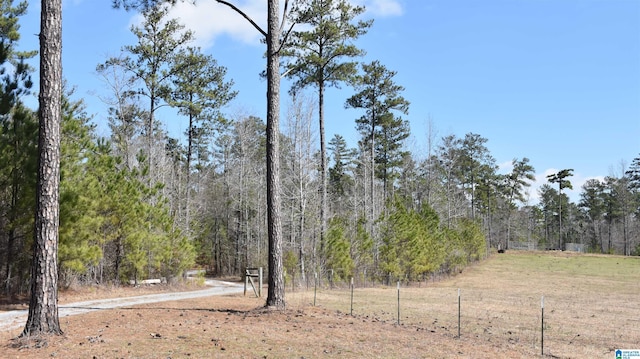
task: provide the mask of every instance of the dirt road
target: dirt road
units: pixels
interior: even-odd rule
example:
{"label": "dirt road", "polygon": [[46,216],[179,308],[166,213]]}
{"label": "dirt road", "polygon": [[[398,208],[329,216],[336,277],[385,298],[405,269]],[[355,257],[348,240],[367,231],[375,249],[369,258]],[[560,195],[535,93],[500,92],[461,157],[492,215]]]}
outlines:
{"label": "dirt road", "polygon": [[[220,295],[226,295],[239,293],[244,290],[242,284],[207,279],[205,282],[208,288],[202,290],[183,292],[176,292],[156,294],[122,298],[100,299],[59,305],[59,316],[60,318],[72,315],[76,315],[98,310],[133,306],[137,305],[167,301],[181,300]],[[28,314],[28,310],[13,310],[15,311],[0,312],[0,331],[12,330],[25,324]]]}

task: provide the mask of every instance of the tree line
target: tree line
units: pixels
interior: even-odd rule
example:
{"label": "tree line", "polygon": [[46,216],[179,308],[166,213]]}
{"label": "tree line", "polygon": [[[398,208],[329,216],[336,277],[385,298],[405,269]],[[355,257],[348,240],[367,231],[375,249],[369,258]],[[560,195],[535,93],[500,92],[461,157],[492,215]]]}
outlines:
{"label": "tree line", "polygon": [[[240,275],[246,266],[269,266],[272,230],[281,231],[282,262],[288,281],[305,286],[317,275],[330,282],[354,278],[359,281],[423,280],[431,276],[452,273],[498,249],[509,249],[527,243],[539,248],[564,249],[567,242],[584,244],[592,252],[640,255],[640,156],[604,180],[589,180],[582,188],[579,203],[572,203],[563,190],[571,187],[572,169],[561,170],[539,189],[540,202],[532,205],[526,195],[536,173],[528,158],[515,158],[508,173],[501,173],[487,146],[489,140],[475,133],[437,138],[432,130],[425,139],[427,154],[411,153],[406,142],[411,133],[407,119],[411,104],[401,96],[404,88],[395,82],[396,73],[377,61],[362,63],[356,61],[365,51],[352,45],[374,22],[356,20],[365,10],[342,0],[299,3],[288,12],[290,23],[305,24],[305,30],[278,35],[285,72],[293,80],[282,122],[276,129],[278,162],[277,171],[280,228],[270,228],[269,181],[269,122],[251,115],[222,111],[236,94],[225,68],[192,44],[193,34],[168,15],[168,7],[159,3],[141,7],[144,22],[131,28],[138,42],[123,46],[121,55],[107,59],[95,68],[107,87],[109,138],[99,137],[88,110],[68,86],[62,98],[60,187],[59,276],[62,285],[135,281],[148,278],[178,278],[188,268],[199,265],[218,275]],[[18,19],[26,10],[25,2],[16,7],[4,7],[1,50],[2,78],[0,121],[0,273],[5,294],[28,292],[33,241],[38,153],[38,115],[22,103],[32,86],[27,60],[36,54],[14,51],[19,37]],[[360,111],[361,116],[353,120],[361,140],[352,148],[339,133],[327,140],[324,131],[324,90],[342,83],[353,87],[356,93],[341,104]],[[178,115],[188,120],[184,143],[163,129],[163,121]]]}

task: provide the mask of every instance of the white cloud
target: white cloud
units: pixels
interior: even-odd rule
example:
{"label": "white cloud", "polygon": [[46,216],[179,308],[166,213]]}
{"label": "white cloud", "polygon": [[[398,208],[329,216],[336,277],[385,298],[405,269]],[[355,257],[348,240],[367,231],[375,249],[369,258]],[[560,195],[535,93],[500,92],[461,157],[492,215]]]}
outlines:
{"label": "white cloud", "polygon": [[391,16],[399,16],[403,14],[403,10],[402,6],[399,1],[395,0],[368,0],[364,2],[367,10],[376,16],[382,17]]}
{"label": "white cloud", "polygon": [[545,184],[549,184],[547,179],[547,175],[549,175],[553,173],[557,173],[557,170],[553,168],[549,168],[542,173],[535,173],[535,180],[531,184],[531,186],[526,189],[528,196],[524,196],[529,198],[529,204],[533,205],[538,204],[540,200],[539,189]]}
{"label": "white cloud", "polygon": [[359,6],[364,6],[366,9],[367,16],[379,17],[398,16],[402,15],[404,12],[403,7],[400,0],[350,0],[349,2],[354,5]]}
{"label": "white cloud", "polygon": [[513,169],[513,161],[509,160],[511,161],[506,161],[498,164],[498,173],[507,174],[505,173],[510,173]]}
{"label": "white cloud", "polygon": [[[195,5],[188,1],[180,1],[170,10],[169,17],[176,18],[189,29],[194,31],[196,40],[194,44],[205,49],[213,46],[217,37],[226,35],[242,43],[252,45],[260,45],[261,34],[244,18],[227,6],[213,1],[196,1]],[[376,17],[397,16],[403,15],[403,8],[399,0],[354,0],[353,2],[366,6],[368,14]],[[267,5],[265,0],[244,0],[233,3],[262,28],[266,31],[266,21]],[[133,18],[131,23],[140,24],[141,18],[138,16]]]}
{"label": "white cloud", "polygon": [[[196,40],[195,44],[203,48],[208,48],[212,46],[218,36],[226,35],[243,43],[250,44],[258,44],[261,36],[257,29],[235,11],[227,6],[211,1],[197,1],[195,5],[189,2],[178,2],[170,11],[170,17],[176,18],[189,29],[194,31]],[[235,5],[254,21],[262,28],[265,29],[267,9],[265,0],[245,0]]]}

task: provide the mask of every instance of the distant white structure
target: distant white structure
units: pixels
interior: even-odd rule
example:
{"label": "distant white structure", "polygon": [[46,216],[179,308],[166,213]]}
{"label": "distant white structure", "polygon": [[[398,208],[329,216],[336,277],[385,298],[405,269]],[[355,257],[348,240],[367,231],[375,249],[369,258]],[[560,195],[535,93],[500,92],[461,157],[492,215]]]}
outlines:
{"label": "distant white structure", "polygon": [[585,253],[586,251],[585,245],[580,243],[565,243],[565,250],[567,251],[571,251],[576,252]]}

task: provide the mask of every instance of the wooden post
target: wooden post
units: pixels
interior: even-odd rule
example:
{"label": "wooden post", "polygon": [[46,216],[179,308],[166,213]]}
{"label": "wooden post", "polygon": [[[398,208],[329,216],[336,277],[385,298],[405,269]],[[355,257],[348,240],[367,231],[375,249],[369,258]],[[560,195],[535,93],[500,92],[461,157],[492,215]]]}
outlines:
{"label": "wooden post", "polygon": [[354,284],[354,280],[352,276],[351,279],[351,300],[350,313],[352,317],[353,315],[353,298]]}
{"label": "wooden post", "polygon": [[461,336],[461,301],[460,288],[458,288],[458,338],[462,337]]}
{"label": "wooden post", "polygon": [[258,271],[259,281],[258,296],[261,297],[262,297],[263,278],[263,268],[261,267],[259,267]]}
{"label": "wooden post", "polygon": [[397,300],[398,304],[397,309],[398,309],[397,322],[399,326],[400,324],[400,281],[398,281],[397,284]]}
{"label": "wooden post", "polygon": [[544,356],[544,296],[542,296],[541,299],[541,355]]}
{"label": "wooden post", "polygon": [[[263,267],[255,268],[250,268],[246,267],[245,272],[244,294],[246,297],[247,288],[250,283],[256,297],[262,297],[263,275]],[[258,278],[257,288],[252,278]]]}
{"label": "wooden post", "polygon": [[246,296],[247,289],[248,285],[249,278],[248,274],[248,270],[246,269],[245,268],[244,283],[244,296]]}
{"label": "wooden post", "polygon": [[314,300],[313,305],[316,306],[317,288],[318,281],[318,277],[317,272],[314,272]]}

